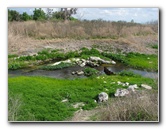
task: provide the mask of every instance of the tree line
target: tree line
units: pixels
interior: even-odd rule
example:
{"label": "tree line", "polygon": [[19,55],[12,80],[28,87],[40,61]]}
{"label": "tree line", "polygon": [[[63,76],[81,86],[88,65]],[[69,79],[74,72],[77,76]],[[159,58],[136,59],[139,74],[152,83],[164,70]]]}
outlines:
{"label": "tree line", "polygon": [[58,20],[78,20],[75,18],[71,16],[77,13],[77,8],[69,8],[71,9],[66,8],[62,8],[58,11],[55,11],[54,13],[53,9],[47,8],[46,10],[46,14],[40,7],[39,9],[35,8],[35,10],[34,10],[32,15],[30,15],[25,12],[24,12],[21,14],[18,12],[14,10],[9,10],[8,8],[8,21],[21,21],[36,20],[55,20],[53,19]]}

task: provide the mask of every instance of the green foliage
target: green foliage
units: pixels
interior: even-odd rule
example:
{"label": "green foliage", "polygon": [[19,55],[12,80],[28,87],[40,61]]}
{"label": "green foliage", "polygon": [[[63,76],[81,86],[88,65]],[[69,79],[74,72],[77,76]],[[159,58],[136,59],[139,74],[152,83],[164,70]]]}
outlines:
{"label": "green foliage", "polygon": [[61,20],[64,19],[63,14],[62,12],[53,12],[52,17],[52,19],[57,19]]}
{"label": "green foliage", "polygon": [[33,56],[28,55],[26,56],[21,56],[15,60],[22,61],[27,61],[34,60]]}
{"label": "green foliage", "polygon": [[158,69],[158,59],[157,55],[152,55],[136,53],[131,52],[127,54],[126,55],[122,54],[106,53],[104,52],[101,54],[105,57],[111,58],[112,59],[116,61],[118,61],[127,65],[134,68],[139,69],[143,69],[157,71]]}
{"label": "green foliage", "polygon": [[144,69],[157,71],[158,69],[158,56],[156,55],[147,55],[138,53],[134,53],[132,52],[127,54],[128,63],[127,63],[128,65],[138,69],[138,68],[140,69]]}
{"label": "green foliage", "polygon": [[122,76],[135,77],[140,77],[142,75],[136,74],[132,71],[128,71],[124,70],[118,73],[120,74],[118,75]]}
{"label": "green foliage", "polygon": [[16,61],[12,61],[14,62],[8,64],[8,69],[13,70],[19,69],[25,67],[27,65],[25,63]]}
{"label": "green foliage", "polygon": [[20,13],[14,10],[9,10],[8,8],[8,21],[25,21],[32,20],[32,16],[29,15],[25,12],[22,13],[24,14],[18,14]]}
{"label": "green foliage", "polygon": [[23,14],[21,16],[21,20],[25,21],[32,20],[32,17],[25,12],[23,12]]}
{"label": "green foliage", "polygon": [[34,12],[33,16],[33,20],[46,20],[46,16],[45,12],[40,8],[38,9],[34,8],[36,9],[32,12]]}
{"label": "green foliage", "polygon": [[100,53],[97,49],[93,48],[89,49],[84,47],[81,49],[81,55],[95,55],[93,56],[97,55],[95,56],[100,55]]}
{"label": "green foliage", "polygon": [[[17,115],[18,121],[28,121],[33,119],[29,117],[29,113],[36,121],[59,121],[66,120],[67,118],[72,116],[77,109],[74,109],[72,105],[77,103],[82,102],[86,105],[81,108],[88,110],[93,108],[97,106],[99,104],[95,103],[94,104],[94,99],[96,99],[96,97],[100,92],[105,91],[105,88],[109,89],[106,91],[110,96],[110,94],[115,92],[117,88],[124,88],[123,86],[119,85],[116,83],[111,83],[119,81],[124,82],[128,82],[131,84],[139,84],[137,85],[144,84],[150,85],[154,88],[153,89],[157,88],[157,83],[155,83],[153,79],[140,77],[136,76],[134,77],[116,75],[114,76],[103,76],[95,77],[80,79],[66,80],[68,79],[59,79],[44,77],[22,77],[24,76],[17,77],[13,77],[8,79],[8,91],[14,95],[22,94],[21,99],[23,103],[19,110],[19,114]],[[65,99],[68,99],[68,102],[60,102]],[[107,83],[102,83],[105,81]],[[10,95],[9,93],[9,97],[10,99]]]}
{"label": "green foliage", "polygon": [[77,21],[79,20],[73,17],[70,17],[69,20],[73,21]]}
{"label": "green foliage", "polygon": [[127,59],[125,55],[120,53],[115,54],[113,53],[108,53],[104,52],[101,54],[105,57],[112,58],[110,59],[118,61],[125,64],[129,63],[128,62]]}
{"label": "green foliage", "polygon": [[158,44],[155,44],[150,46],[154,49],[158,49]]}
{"label": "green foliage", "polygon": [[94,76],[99,74],[99,71],[93,68],[88,67],[83,70],[86,77],[87,76]]}
{"label": "green foliage", "polygon": [[65,55],[65,56],[67,59],[70,58],[80,57],[80,53],[79,55],[78,51],[69,51],[71,52],[67,52]]}
{"label": "green foliage", "polygon": [[48,55],[49,53],[49,49],[43,49],[43,50],[38,52],[39,55]]}
{"label": "green foliage", "polygon": [[21,14],[20,16],[19,12],[13,10],[9,10],[8,8],[8,21],[20,21],[21,17]]}
{"label": "green foliage", "polygon": [[8,58],[14,58],[19,56],[15,54],[14,54],[10,54],[9,53]]}
{"label": "green foliage", "polygon": [[46,70],[55,70],[69,67],[73,66],[73,64],[71,63],[67,63],[61,62],[61,63],[57,65],[52,65],[42,66],[39,68]]}
{"label": "green foliage", "polygon": [[[56,50],[45,49],[39,52],[38,53],[37,55],[29,56],[30,55],[25,56],[21,56],[18,58],[14,60],[19,61],[31,61],[42,60],[43,62],[49,60],[54,60],[59,61],[71,58],[79,57],[84,59],[88,59],[90,56],[94,56],[99,57],[105,60],[109,60],[112,59],[119,62],[124,63],[124,64],[137,69],[143,69],[157,71],[158,69],[158,56],[156,55],[149,55],[137,53],[129,52],[131,53],[125,54],[117,53],[117,54],[105,52],[100,52],[96,49],[94,48],[90,49],[83,47],[85,48],[80,49],[80,52],[76,51],[72,51],[65,53],[64,53],[59,50],[54,49]],[[9,59],[15,59],[13,58],[17,56],[15,55],[9,55]],[[10,61],[9,62],[10,64]]]}

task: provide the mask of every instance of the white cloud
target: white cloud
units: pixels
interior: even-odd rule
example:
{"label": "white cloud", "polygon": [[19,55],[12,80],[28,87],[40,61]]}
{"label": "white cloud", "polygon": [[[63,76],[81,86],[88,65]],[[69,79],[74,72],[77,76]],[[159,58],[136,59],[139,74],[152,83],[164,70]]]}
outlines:
{"label": "white cloud", "polygon": [[[158,8],[78,8],[77,13],[76,15],[72,15],[75,17],[81,20],[84,19],[92,20],[95,19],[100,19],[100,18],[104,20],[119,21],[117,20],[131,21],[132,19],[136,22],[137,22],[141,23],[153,20],[157,20],[158,18]],[[33,14],[34,8],[11,8],[21,13],[24,12],[26,12],[30,14]],[[54,11],[57,11],[61,8],[50,8]],[[43,12],[47,12],[46,9],[48,8],[41,8],[45,11]]]}

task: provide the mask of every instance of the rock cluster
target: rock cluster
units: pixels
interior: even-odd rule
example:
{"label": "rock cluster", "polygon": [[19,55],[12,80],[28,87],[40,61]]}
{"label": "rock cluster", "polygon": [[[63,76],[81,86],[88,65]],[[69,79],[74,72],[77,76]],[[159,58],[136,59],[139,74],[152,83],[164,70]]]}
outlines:
{"label": "rock cluster", "polygon": [[53,64],[51,65],[53,66],[57,65],[63,62],[64,63],[74,63],[80,66],[80,67],[84,67],[86,65],[93,67],[98,67],[100,63],[101,64],[116,64],[116,62],[112,60],[113,61],[109,61],[99,58],[101,57],[97,57],[91,56],[92,57],[88,57],[90,58],[86,60],[85,59],[75,58],[69,59],[64,61],[60,61]]}
{"label": "rock cluster", "polygon": [[72,75],[76,75],[74,74],[79,75],[84,75],[84,72],[82,71],[74,71],[73,70]]}
{"label": "rock cluster", "polygon": [[[125,96],[131,93],[135,93],[136,91],[134,90],[138,88],[137,84],[132,85],[128,85],[130,84],[126,82],[127,83],[124,83],[118,82],[118,85],[127,86],[129,87],[126,89],[117,89],[114,95],[114,96],[118,97],[119,96]],[[142,87],[149,90],[153,88],[152,87],[148,85],[144,84],[141,84],[141,88]]]}

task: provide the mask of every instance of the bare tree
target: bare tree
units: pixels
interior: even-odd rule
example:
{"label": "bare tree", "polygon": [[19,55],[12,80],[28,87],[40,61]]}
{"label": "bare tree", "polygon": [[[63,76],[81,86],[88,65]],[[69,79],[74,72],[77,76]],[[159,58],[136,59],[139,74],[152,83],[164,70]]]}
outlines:
{"label": "bare tree", "polygon": [[64,20],[69,20],[71,16],[72,15],[77,13],[77,8],[69,8],[71,9],[67,8],[61,8],[60,13],[61,11],[62,17]]}
{"label": "bare tree", "polygon": [[49,20],[52,15],[53,11],[53,9],[49,8],[47,8],[46,12],[47,16],[47,20]]}

